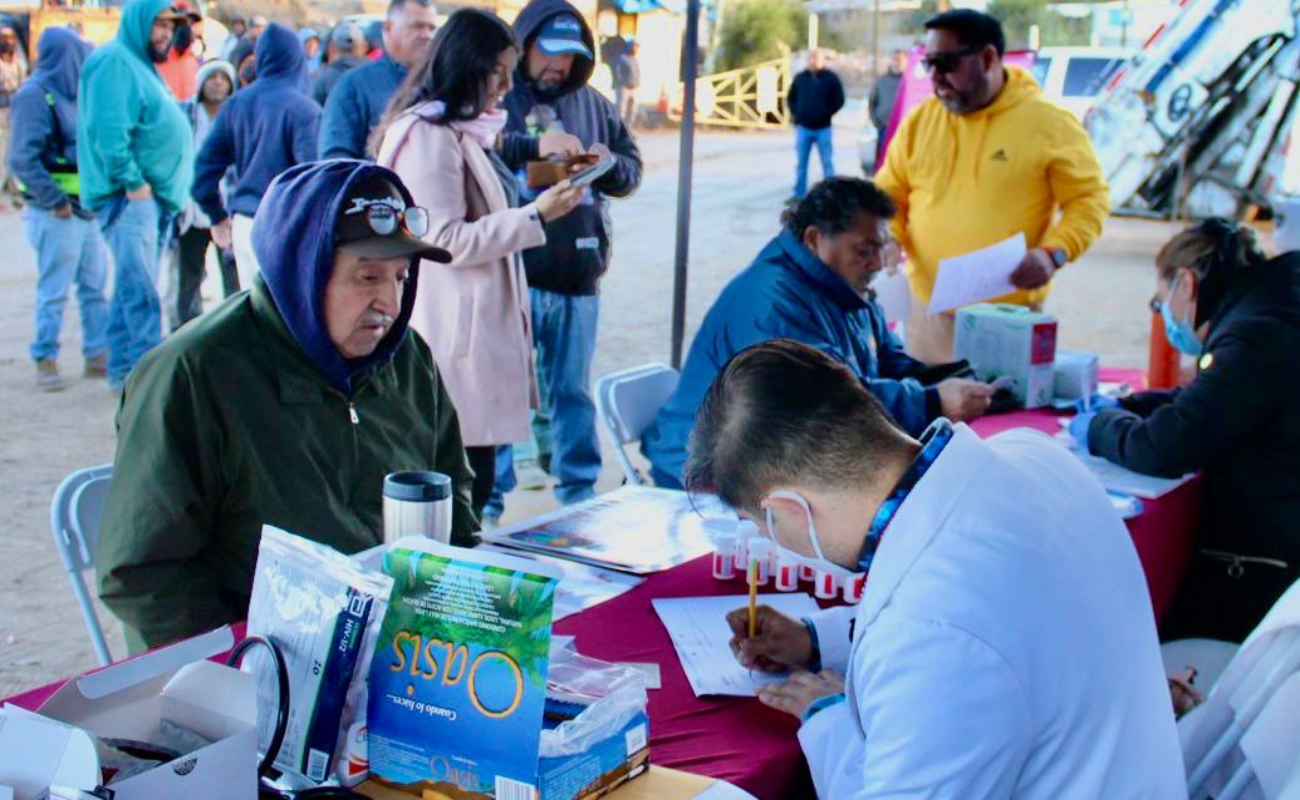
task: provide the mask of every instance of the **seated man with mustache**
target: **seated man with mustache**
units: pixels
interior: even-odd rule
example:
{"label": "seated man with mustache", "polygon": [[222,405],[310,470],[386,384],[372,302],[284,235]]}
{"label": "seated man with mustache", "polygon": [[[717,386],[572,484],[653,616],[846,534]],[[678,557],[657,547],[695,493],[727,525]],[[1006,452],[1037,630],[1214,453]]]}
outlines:
{"label": "seated man with mustache", "polygon": [[382,483],[387,472],[428,468],[449,475],[455,484],[452,543],[473,544],[478,526],[469,505],[471,479],[456,415],[426,344],[408,327],[421,259],[450,262],[451,255],[422,241],[429,219],[394,173],[366,162],[337,160],[299,165],[281,174],[269,187],[255,218],[252,237],[262,271],[251,291],[239,294],[176,334],[142,360],[127,382],[117,420],[118,440],[113,485],[106,505],[95,559],[101,599],[123,622],[132,653],[246,618],[262,525],[269,523],[351,554],[382,542]]}

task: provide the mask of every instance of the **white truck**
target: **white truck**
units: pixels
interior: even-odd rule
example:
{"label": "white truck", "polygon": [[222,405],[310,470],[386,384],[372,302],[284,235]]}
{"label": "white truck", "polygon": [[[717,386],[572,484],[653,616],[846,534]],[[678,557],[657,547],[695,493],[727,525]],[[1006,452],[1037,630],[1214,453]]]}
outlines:
{"label": "white truck", "polygon": [[1105,95],[1085,120],[1111,188],[1112,204],[1116,211],[1201,218],[1212,216],[1239,218],[1251,205],[1266,209],[1281,186],[1289,140],[1297,109],[1297,83],[1300,79],[1300,41],[1297,37],[1300,0],[1182,0],[1180,9],[1111,80]]}

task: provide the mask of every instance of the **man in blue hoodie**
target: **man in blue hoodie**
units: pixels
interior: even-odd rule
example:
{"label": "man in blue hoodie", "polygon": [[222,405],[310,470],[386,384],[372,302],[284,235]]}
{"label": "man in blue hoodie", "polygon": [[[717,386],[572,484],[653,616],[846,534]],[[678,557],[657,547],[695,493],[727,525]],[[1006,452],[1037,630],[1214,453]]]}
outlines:
{"label": "man in blue hoodie", "polygon": [[37,386],[44,391],[57,391],[65,386],[58,370],[59,336],[69,288],[75,282],[80,310],[86,376],[102,377],[106,374],[108,305],[104,293],[107,276],[107,252],[93,217],[81,204],[76,155],[77,85],[82,66],[91,48],[67,28],[47,28],[40,37],[36,70],[11,101],[14,138],[9,150],[10,172],[23,184],[27,208],[23,215],[27,236],[37,253],[36,335],[29,352],[37,367]]}
{"label": "man in blue hoodie", "polygon": [[451,255],[422,241],[429,219],[393,172],[366,162],[335,160],[294,166],[272,182],[257,212],[252,239],[263,268],[253,287],[189,324],[144,358],[128,381],[117,420],[118,443],[112,489],[105,506],[96,558],[100,597],[123,622],[132,653],[246,618],[262,524],[274,525],[351,554],[383,542],[382,476],[390,472],[415,469],[440,471],[454,481],[451,543],[470,547],[478,526],[469,504],[472,476],[462,444],[458,420],[428,347],[409,326],[422,259],[448,263]]}
{"label": "man in blue hoodie", "polygon": [[681,488],[688,443],[701,404],[717,376],[732,357],[749,346],[774,339],[791,339],[817,348],[845,364],[878,399],[900,429],[917,437],[939,416],[962,422],[985,412],[994,388],[978,381],[953,378],[928,386],[947,371],[943,366],[934,371],[908,355],[888,327],[869,287],[874,276],[892,260],[893,243],[888,223],[896,211],[893,201],[872,183],[856,178],[833,178],[818,184],[783,215],[783,230],[760,253],[752,265],[730,281],[708,313],[691,346],[677,390],[642,437],[642,450],[651,463],[651,476],[660,487]]}
{"label": "man in blue hoodie", "polygon": [[166,59],[177,21],[188,20],[186,12],[171,7],[168,0],[131,0],[124,6],[116,39],[94,50],[86,62],[80,80],[77,125],[77,159],[83,205],[96,215],[115,262],[116,273],[107,334],[109,350],[108,377],[110,389],[117,392],[138,360],[161,341],[161,309],[156,284],[161,255],[173,217],[183,208],[193,177],[194,147],[187,119],[155,68]]}
{"label": "man in blue hoodie", "polygon": [[342,76],[328,96],[320,129],[318,153],[321,159],[340,158],[370,158],[367,147],[370,133],[379,122],[389,100],[405,77],[408,69],[416,66],[426,53],[436,31],[436,11],[430,0],[391,0],[382,30],[384,53],[380,59],[352,70]]}
{"label": "man in blue hoodie", "polygon": [[[513,90],[504,99],[508,120],[502,147],[503,160],[517,171],[524,203],[535,195],[526,184],[525,163],[555,152],[543,139],[576,137],[575,148],[613,156],[615,168],[594,183],[586,201],[571,213],[546,225],[547,245],[524,251],[523,257],[530,289],[539,381],[543,388],[543,412],[550,421],[552,448],[550,471],[557,477],[556,495],[565,505],[591,498],[602,467],[590,386],[599,308],[598,286],[611,258],[611,231],[606,198],[630,196],[639,186],[642,175],[641,154],[613,104],[588,84],[594,69],[595,36],[576,8],[564,0],[533,0],[518,16],[513,26],[523,49]],[[488,508],[499,513],[499,498]]]}
{"label": "man in blue hoodie", "polygon": [[[233,248],[241,286],[250,289],[259,266],[251,242],[253,219],[267,187],[275,177],[296,164],[314,161],[321,108],[301,91],[306,56],[296,33],[277,23],[270,23],[255,45],[257,79],[250,87],[234,94],[221,108],[198,156],[192,195],[200,208],[212,221],[212,239],[221,250]],[[228,208],[223,204],[219,183],[232,165],[238,177]]]}

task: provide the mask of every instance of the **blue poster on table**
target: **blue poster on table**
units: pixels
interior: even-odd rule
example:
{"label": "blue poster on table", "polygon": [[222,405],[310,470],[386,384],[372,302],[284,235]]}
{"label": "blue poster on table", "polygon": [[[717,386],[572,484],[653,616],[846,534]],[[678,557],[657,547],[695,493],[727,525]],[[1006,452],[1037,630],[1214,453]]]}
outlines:
{"label": "blue poster on table", "polygon": [[371,666],[368,713],[370,776],[382,782],[420,794],[461,798],[534,799],[546,692],[554,594],[559,575],[546,565],[497,553],[451,547],[428,540],[401,540],[384,555],[384,571],[394,579],[394,589]]}

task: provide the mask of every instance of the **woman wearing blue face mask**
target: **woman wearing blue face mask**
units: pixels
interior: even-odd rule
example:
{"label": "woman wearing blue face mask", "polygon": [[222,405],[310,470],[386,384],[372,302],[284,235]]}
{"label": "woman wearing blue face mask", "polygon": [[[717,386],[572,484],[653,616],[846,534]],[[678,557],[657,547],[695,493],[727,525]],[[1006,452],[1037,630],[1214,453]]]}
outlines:
{"label": "woman wearing blue face mask", "polygon": [[1199,636],[1238,641],[1246,636],[1289,585],[1300,576],[1300,253],[1288,253],[1270,260],[1258,250],[1252,231],[1215,218],[1176,235],[1157,256],[1158,290],[1151,306],[1164,317],[1167,338],[1176,349],[1196,359],[1196,379],[1177,390],[1137,394],[1093,415],[1082,415],[1071,428],[1093,454],[1144,474],[1173,477],[1200,470],[1204,473],[1204,497],[1196,558],[1161,632],[1166,639]]}

